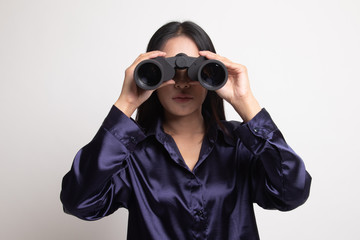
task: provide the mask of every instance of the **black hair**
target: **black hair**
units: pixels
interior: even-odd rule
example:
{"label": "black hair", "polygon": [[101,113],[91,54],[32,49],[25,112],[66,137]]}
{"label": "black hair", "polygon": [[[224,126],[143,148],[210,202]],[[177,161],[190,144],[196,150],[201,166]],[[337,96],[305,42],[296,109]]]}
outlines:
{"label": "black hair", "polygon": [[[190,21],[186,21],[184,22],[170,22],[164,25],[156,31],[150,40],[147,47],[147,52],[157,50],[161,50],[166,42],[173,37],[182,36],[188,37],[194,41],[200,51],[202,50],[206,50],[216,53],[215,49],[211,40],[207,33],[198,25]],[[159,100],[156,91],[139,107],[136,116],[136,120],[140,126],[147,130],[154,126],[159,117],[163,117],[163,108]],[[225,120],[225,116],[223,99],[218,96],[216,92],[209,90],[202,106],[202,112],[204,119],[206,128],[208,128],[215,123],[222,127],[221,120]]]}

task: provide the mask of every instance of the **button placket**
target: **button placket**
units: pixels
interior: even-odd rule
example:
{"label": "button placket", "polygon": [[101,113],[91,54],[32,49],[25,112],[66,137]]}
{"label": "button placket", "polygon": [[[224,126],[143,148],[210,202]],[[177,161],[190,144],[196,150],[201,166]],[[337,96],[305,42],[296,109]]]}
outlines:
{"label": "button placket", "polygon": [[204,201],[203,197],[202,185],[197,178],[195,174],[194,174],[190,177],[189,181],[189,185],[191,193],[190,198],[191,196],[190,202],[194,221],[193,224],[193,232],[195,239],[203,239],[206,234],[207,224],[206,219],[206,215],[204,209]]}

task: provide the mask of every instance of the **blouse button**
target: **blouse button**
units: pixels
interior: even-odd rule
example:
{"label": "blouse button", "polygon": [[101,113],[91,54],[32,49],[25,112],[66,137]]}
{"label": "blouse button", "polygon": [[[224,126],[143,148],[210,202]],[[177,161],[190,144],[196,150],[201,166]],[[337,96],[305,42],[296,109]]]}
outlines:
{"label": "blouse button", "polygon": [[204,216],[204,212],[202,210],[198,210],[196,213],[197,216],[202,217]]}

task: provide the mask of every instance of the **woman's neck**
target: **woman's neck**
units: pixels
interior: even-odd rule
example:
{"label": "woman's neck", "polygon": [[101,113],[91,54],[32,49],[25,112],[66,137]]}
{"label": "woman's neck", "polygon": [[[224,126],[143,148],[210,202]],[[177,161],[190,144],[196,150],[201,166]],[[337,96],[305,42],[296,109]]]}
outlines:
{"label": "woman's neck", "polygon": [[195,135],[202,134],[202,136],[205,132],[205,125],[203,117],[201,113],[195,113],[190,115],[184,116],[176,116],[166,113],[165,114],[164,118],[163,128],[165,132],[171,135]]}

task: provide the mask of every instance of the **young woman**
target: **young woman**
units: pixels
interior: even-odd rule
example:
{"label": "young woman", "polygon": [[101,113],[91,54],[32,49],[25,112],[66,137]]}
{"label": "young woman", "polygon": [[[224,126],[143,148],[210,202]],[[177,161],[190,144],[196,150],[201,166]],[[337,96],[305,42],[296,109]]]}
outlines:
{"label": "young woman", "polygon": [[[251,91],[246,67],[217,55],[209,37],[199,26],[191,22],[171,22],[161,27],[150,40],[146,53],[140,55],[126,71],[121,93],[93,140],[77,153],[71,170],[64,176],[61,197],[65,212],[86,220],[96,220],[112,213],[120,207],[129,209],[128,239],[243,239],[252,240],[259,239],[253,208],[253,202],[267,209],[292,210],[305,202],[309,194],[311,178],[307,172],[303,162],[287,144],[266,110],[261,108]],[[191,81],[187,75],[186,70],[177,70],[174,79],[164,82],[157,90],[144,90],[137,87],[133,78],[134,70],[138,63],[144,60],[157,57],[171,57],[183,53],[193,57],[203,56],[221,61],[228,69],[228,80],[225,86],[215,91],[208,91],[196,81]],[[242,119],[242,123],[225,121],[223,99],[230,103]],[[129,118],[137,110],[136,122]]]}

